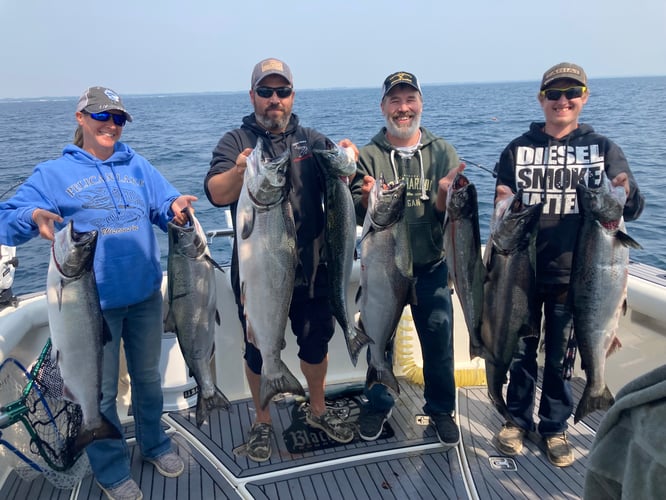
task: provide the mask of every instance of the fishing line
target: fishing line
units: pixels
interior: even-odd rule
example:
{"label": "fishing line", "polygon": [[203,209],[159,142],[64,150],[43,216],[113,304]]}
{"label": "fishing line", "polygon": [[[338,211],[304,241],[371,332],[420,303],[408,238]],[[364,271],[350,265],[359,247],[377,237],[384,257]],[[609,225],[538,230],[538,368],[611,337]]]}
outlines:
{"label": "fishing line", "polygon": [[489,173],[495,178],[497,177],[497,176],[496,172],[490,169],[479,164],[461,157],[460,160],[461,161],[465,163],[479,168]]}
{"label": "fishing line", "polygon": [[26,181],[27,178],[23,177],[25,178],[21,178],[11,186],[5,191],[4,192],[0,194],[0,199],[1,199],[8,193]]}

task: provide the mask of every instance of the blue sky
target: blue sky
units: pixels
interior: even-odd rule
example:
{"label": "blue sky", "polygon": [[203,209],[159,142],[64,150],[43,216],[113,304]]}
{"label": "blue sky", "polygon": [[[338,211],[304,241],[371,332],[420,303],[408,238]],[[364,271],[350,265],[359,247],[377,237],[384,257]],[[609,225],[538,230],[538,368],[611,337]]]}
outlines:
{"label": "blue sky", "polygon": [[458,2],[431,0],[326,0],[266,0],[117,0],[106,2],[95,0],[0,0],[0,98],[78,96],[87,86],[103,84],[123,94],[168,93],[247,90],[253,64],[266,57],[284,58],[294,72],[296,88],[379,87],[386,74],[400,69],[414,72],[424,84],[538,80],[546,68],[565,59],[582,65],[590,77],[666,75],[666,1],[564,0],[545,2],[533,0],[470,0]]}

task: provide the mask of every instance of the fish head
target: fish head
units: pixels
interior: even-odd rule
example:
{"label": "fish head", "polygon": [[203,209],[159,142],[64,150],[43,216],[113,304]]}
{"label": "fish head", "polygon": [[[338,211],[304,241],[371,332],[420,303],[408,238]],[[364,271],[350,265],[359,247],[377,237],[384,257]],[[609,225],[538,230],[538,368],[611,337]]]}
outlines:
{"label": "fish head", "polygon": [[75,278],[92,269],[97,241],[98,235],[98,230],[80,232],[74,231],[72,219],[68,224],[60,230],[55,233],[52,245],[52,260],[61,275],[70,278]]}
{"label": "fish head", "polygon": [[172,222],[168,223],[169,252],[178,254],[190,258],[195,259],[208,252],[206,235],[198,220],[194,215],[191,208],[187,207],[181,211],[187,216],[188,221],[185,225],[181,226]]}
{"label": "fish head", "polygon": [[448,188],[447,197],[446,213],[448,218],[453,218],[455,219],[463,217],[470,216],[478,210],[478,197],[475,185],[470,182],[462,173],[458,173]]}
{"label": "fish head", "polygon": [[504,252],[508,252],[525,248],[529,244],[531,239],[535,238],[538,230],[540,218],[543,208],[543,203],[538,203],[530,205],[525,204],[522,198],[524,192],[520,189],[508,203],[496,224],[491,236],[495,247]]}
{"label": "fish head", "polygon": [[406,184],[404,178],[396,182],[391,182],[387,184],[382,174],[376,181],[370,193],[368,204],[368,214],[374,226],[379,229],[383,229],[391,226],[403,218],[406,202]]}
{"label": "fish head", "polygon": [[287,150],[277,157],[273,159],[263,159],[263,152],[262,141],[259,140],[256,147],[248,157],[244,180],[249,194],[252,201],[257,207],[270,207],[280,202],[286,194],[287,176],[289,164],[289,150]]}
{"label": "fish head", "polygon": [[623,186],[613,187],[609,179],[604,175],[604,180],[599,187],[594,188],[588,187],[582,182],[576,186],[577,200],[578,206],[582,217],[589,219],[596,220],[605,227],[618,227],[623,216],[624,206],[626,202],[626,193]]}
{"label": "fish head", "polygon": [[313,153],[318,163],[328,175],[335,178],[343,176],[349,176],[355,173],[356,169],[356,163],[351,149],[347,148],[343,148],[326,138],[326,149],[322,150],[318,149],[313,149]]}

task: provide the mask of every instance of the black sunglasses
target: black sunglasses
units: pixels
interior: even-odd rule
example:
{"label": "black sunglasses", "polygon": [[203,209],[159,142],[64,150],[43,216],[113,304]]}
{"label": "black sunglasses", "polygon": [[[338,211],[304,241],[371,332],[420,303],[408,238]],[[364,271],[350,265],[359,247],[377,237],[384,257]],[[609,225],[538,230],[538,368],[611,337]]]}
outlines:
{"label": "black sunglasses", "polygon": [[543,90],[541,91],[541,95],[545,96],[548,100],[555,101],[559,100],[563,93],[567,99],[580,98],[586,90],[586,86],[573,86],[565,89],[558,89],[554,88]]}
{"label": "black sunglasses", "polygon": [[293,90],[291,87],[271,87],[261,86],[255,88],[255,93],[263,98],[268,98],[272,97],[273,93],[277,94],[278,98],[282,99],[288,97],[292,94]]}
{"label": "black sunglasses", "polygon": [[122,127],[126,124],[127,120],[125,114],[114,114],[107,111],[96,113],[88,113],[91,118],[97,121],[105,122],[112,118],[115,125]]}

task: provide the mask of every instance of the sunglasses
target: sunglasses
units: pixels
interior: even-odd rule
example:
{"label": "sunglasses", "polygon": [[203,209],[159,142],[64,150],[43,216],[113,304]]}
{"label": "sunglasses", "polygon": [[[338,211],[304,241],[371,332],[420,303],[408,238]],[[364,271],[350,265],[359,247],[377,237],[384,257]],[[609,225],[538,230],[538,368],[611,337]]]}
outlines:
{"label": "sunglasses", "polygon": [[558,89],[554,88],[543,90],[541,91],[541,95],[545,96],[548,100],[555,101],[559,100],[563,93],[567,99],[580,98],[586,90],[586,86],[573,86],[565,89]]}
{"label": "sunglasses", "polygon": [[88,113],[91,118],[97,121],[105,122],[112,118],[115,125],[122,127],[126,124],[127,120],[125,114],[114,114],[107,111],[96,113]]}
{"label": "sunglasses", "polygon": [[262,98],[268,98],[272,97],[273,93],[277,94],[278,98],[282,99],[288,97],[292,94],[293,90],[291,87],[269,87],[261,86],[255,88],[255,93]]}

